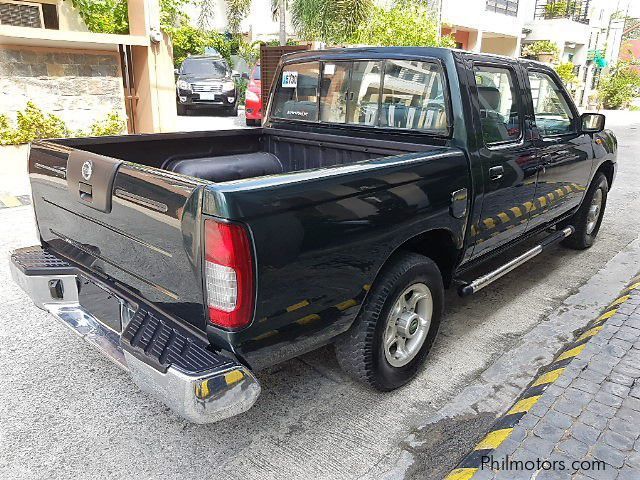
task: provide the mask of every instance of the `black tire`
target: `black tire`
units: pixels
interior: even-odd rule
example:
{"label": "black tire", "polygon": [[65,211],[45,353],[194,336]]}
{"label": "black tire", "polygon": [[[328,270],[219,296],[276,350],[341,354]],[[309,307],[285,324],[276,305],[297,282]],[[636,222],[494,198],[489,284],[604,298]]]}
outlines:
{"label": "black tire", "polygon": [[[604,174],[599,171],[593,179],[577,212],[569,219],[562,223],[565,225],[574,225],[575,231],[572,235],[565,239],[562,243],[566,247],[578,250],[583,250],[592,246],[599,231],[604,213],[606,205],[608,193],[608,182]],[[595,225],[589,232],[589,212],[594,199],[598,194],[600,190],[601,200],[601,205]]]}
{"label": "black tire", "polygon": [[[371,289],[359,314],[349,331],[338,338],[335,343],[335,349],[338,361],[345,372],[355,379],[381,391],[389,391],[400,387],[410,381],[418,372],[423,365],[436,337],[444,307],[444,290],[441,273],[437,266],[430,258],[414,253],[404,252],[394,256],[382,270]],[[387,321],[396,302],[405,290],[416,283],[422,283],[429,288],[433,302],[431,324],[421,348],[409,363],[403,366],[392,366],[386,358],[383,343],[387,326]]]}
{"label": "black tire", "polygon": [[179,104],[177,104],[177,115],[182,116],[187,116],[189,111],[186,106]]}

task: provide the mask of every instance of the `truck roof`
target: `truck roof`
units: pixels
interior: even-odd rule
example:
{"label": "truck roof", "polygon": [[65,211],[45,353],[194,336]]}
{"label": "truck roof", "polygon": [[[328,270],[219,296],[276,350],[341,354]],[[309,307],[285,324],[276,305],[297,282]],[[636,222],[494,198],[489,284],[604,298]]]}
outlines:
{"label": "truck roof", "polygon": [[541,62],[529,59],[517,58],[496,54],[481,52],[472,52],[460,49],[437,47],[350,47],[346,48],[334,48],[322,50],[310,50],[290,53],[283,56],[284,61],[298,60],[307,59],[305,60],[328,59],[336,60],[339,59],[383,59],[387,58],[416,57],[444,58],[457,53],[465,53],[478,55],[486,57],[503,59],[510,62],[517,61],[521,61],[534,63],[544,66],[549,66]]}

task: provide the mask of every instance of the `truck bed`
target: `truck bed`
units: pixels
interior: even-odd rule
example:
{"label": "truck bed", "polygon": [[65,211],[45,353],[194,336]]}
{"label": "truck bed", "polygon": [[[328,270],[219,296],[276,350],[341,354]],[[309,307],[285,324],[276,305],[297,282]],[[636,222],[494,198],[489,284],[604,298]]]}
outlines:
{"label": "truck bed", "polygon": [[[189,162],[191,168],[184,169],[187,175],[219,183],[225,181],[264,176],[259,165],[261,158],[258,154],[268,154],[278,163],[278,167],[270,170],[266,174],[288,173],[348,164],[375,158],[429,150],[434,146],[409,142],[389,141],[285,130],[260,128],[221,131],[91,138],[65,139],[55,142],[62,145],[138,164],[181,173],[180,167]],[[254,161],[248,161],[248,167],[234,176],[226,174],[225,170],[232,170],[248,157]],[[218,174],[188,175],[192,172],[207,170],[207,165]],[[223,164],[216,168],[216,164]]]}

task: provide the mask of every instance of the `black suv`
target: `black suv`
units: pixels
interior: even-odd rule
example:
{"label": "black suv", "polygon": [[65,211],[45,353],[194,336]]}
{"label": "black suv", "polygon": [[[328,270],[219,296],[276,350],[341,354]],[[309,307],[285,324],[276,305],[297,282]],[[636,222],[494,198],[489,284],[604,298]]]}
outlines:
{"label": "black suv", "polygon": [[178,115],[187,115],[191,109],[221,109],[231,115],[236,116],[238,111],[238,93],[235,79],[240,76],[233,72],[225,59],[219,56],[190,56],[184,60],[180,68],[176,70],[177,78],[176,77],[177,109]]}

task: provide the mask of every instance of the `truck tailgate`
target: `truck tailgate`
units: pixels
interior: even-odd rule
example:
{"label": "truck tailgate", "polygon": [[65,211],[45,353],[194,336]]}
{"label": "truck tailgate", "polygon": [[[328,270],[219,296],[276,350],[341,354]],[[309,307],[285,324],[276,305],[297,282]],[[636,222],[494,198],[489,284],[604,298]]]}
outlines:
{"label": "truck tailgate", "polygon": [[205,329],[205,311],[203,299],[200,246],[200,219],[202,182],[155,169],[121,161],[50,142],[40,142],[32,146],[29,161],[29,170],[36,218],[41,240],[56,252],[105,279],[131,291],[147,301],[201,329]]}

